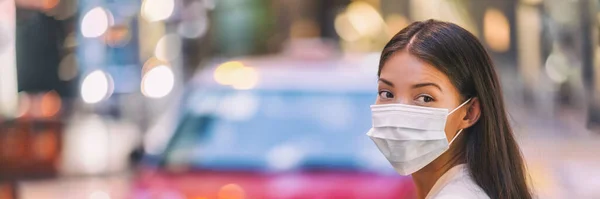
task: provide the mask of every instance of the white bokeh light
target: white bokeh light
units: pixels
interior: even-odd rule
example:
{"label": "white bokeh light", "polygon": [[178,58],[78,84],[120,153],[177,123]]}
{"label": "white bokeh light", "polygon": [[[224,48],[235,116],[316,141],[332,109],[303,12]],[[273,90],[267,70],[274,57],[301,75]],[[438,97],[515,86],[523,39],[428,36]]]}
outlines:
{"label": "white bokeh light", "polygon": [[143,3],[141,13],[142,17],[148,21],[152,22],[164,20],[170,17],[174,11],[175,4],[174,0],[145,0]]}
{"label": "white bokeh light", "polygon": [[162,37],[157,43],[155,50],[155,54],[156,58],[162,61],[168,61],[176,58],[180,55],[181,49],[181,44],[182,46],[181,40],[177,35],[173,34],[167,34]]}
{"label": "white bokeh light", "polygon": [[108,29],[112,22],[112,15],[106,10],[100,7],[95,7],[87,12],[84,16],[80,24],[82,36],[90,38],[98,37],[104,34]]}
{"label": "white bokeh light", "polygon": [[109,75],[99,70],[96,70],[87,75],[83,81],[81,87],[81,96],[84,102],[89,103],[97,103],[108,97],[112,94],[112,86],[113,82]]}
{"label": "white bokeh light", "polygon": [[174,86],[175,80],[174,74],[170,67],[162,65],[150,69],[143,77],[141,85],[141,90],[144,95],[151,98],[160,98],[165,96],[169,94],[172,90]]}

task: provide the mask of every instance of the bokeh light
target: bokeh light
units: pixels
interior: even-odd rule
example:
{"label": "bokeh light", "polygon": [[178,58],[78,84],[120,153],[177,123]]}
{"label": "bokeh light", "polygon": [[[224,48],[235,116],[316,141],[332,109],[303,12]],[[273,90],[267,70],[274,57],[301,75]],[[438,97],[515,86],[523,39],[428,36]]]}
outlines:
{"label": "bokeh light", "polygon": [[107,31],[109,27],[113,22],[112,14],[107,10],[100,7],[95,7],[87,12],[84,16],[81,22],[80,26],[82,35],[85,37],[91,38],[98,37],[102,35]]}
{"label": "bokeh light", "polygon": [[374,7],[367,3],[362,1],[354,1],[347,7],[346,14],[349,20],[353,27],[357,30],[359,34],[363,36],[367,36],[376,37],[381,31],[384,23],[383,19],[379,13]]}
{"label": "bokeh light", "polygon": [[58,114],[61,109],[62,103],[62,101],[60,97],[56,91],[52,91],[45,93],[42,97],[40,103],[40,108],[41,116],[44,117],[52,117]]}
{"label": "bokeh light", "polygon": [[214,72],[214,80],[218,83],[222,85],[230,85],[235,89],[242,90],[246,90],[254,88],[258,83],[259,79],[259,75],[255,68],[246,66],[241,62],[236,61],[232,61],[221,64],[217,67]]}
{"label": "bokeh light", "polygon": [[65,173],[74,174],[99,174],[105,171],[111,163],[108,161],[110,157],[111,145],[109,133],[110,131],[108,124],[98,115],[77,115],[77,121],[68,126],[64,134],[64,140],[61,147],[63,152],[61,160],[63,167]]}
{"label": "bokeh light", "polygon": [[232,83],[232,87],[235,89],[242,90],[246,90],[254,88],[257,84],[259,79],[258,74],[258,73],[255,68],[249,67],[244,67],[234,71],[231,76],[234,81]]}
{"label": "bokeh light", "polygon": [[228,184],[226,185],[222,186],[218,193],[218,199],[244,199],[245,197],[245,192],[243,188],[240,185],[236,184]]}
{"label": "bokeh light", "polygon": [[132,36],[131,35],[130,29],[128,26],[124,25],[120,25],[118,26],[113,26],[109,28],[104,36],[105,43],[110,46],[115,47],[120,47],[125,45],[130,41]]}
{"label": "bokeh light", "polygon": [[87,75],[84,79],[81,86],[81,96],[84,102],[92,104],[93,103],[97,103],[108,97],[112,94],[112,88],[113,84],[112,79],[109,75],[99,70],[96,70]]}
{"label": "bokeh light", "polygon": [[31,98],[29,94],[25,92],[20,92],[19,95],[18,111],[16,117],[22,117],[27,115],[30,111],[31,106],[32,102]]}
{"label": "bokeh light", "polygon": [[336,16],[334,23],[334,27],[337,33],[343,40],[348,41],[355,41],[359,39],[360,35],[357,30],[353,27],[345,13],[341,13]]}
{"label": "bokeh light", "polygon": [[486,10],[484,17],[484,37],[486,42],[491,49],[497,52],[503,52],[507,51],[510,47],[510,28],[508,20],[506,16],[499,10],[494,8],[489,8],[491,9]]}
{"label": "bokeh light", "polygon": [[157,43],[154,54],[156,58],[162,61],[167,61],[172,60],[180,56],[181,52],[181,47],[182,45],[181,40],[178,35],[174,34],[168,34],[161,37]]}
{"label": "bokeh light", "polygon": [[159,98],[163,97],[167,95],[172,91],[174,87],[175,79],[174,74],[170,67],[164,65],[160,65],[150,69],[149,71],[145,73],[142,79],[141,88],[142,93],[146,96],[152,98]]}
{"label": "bokeh light", "polygon": [[225,85],[229,85],[233,84],[234,80],[232,75],[234,71],[235,71],[244,67],[243,63],[236,61],[230,61],[232,62],[227,62],[220,65],[215,69],[214,74],[214,80],[220,84]]}
{"label": "bokeh light", "polygon": [[169,18],[172,14],[174,12],[175,4],[174,0],[145,0],[142,5],[142,8],[141,13],[142,17],[148,21],[152,22],[164,20]]}

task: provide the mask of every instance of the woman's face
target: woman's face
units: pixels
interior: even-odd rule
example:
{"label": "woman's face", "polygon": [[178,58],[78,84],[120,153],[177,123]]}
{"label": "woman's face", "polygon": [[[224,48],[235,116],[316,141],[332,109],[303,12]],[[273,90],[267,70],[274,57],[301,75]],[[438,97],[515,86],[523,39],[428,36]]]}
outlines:
{"label": "woman's face", "polygon": [[[376,104],[390,104],[394,103],[439,108],[445,108],[451,111],[463,103],[460,93],[447,76],[433,66],[414,57],[404,50],[396,53],[389,58],[381,70],[380,77],[378,83],[378,95]],[[448,116],[445,129],[446,136],[449,140],[453,138],[458,131],[464,126],[464,122],[468,107],[469,106],[465,105]]]}

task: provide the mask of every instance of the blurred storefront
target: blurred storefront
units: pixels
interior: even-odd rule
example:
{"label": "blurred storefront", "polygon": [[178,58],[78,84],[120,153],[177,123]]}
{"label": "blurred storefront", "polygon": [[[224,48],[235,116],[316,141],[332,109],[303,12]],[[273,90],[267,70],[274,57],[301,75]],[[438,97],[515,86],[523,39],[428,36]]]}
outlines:
{"label": "blurred storefront", "polygon": [[598,124],[598,94],[597,83],[600,79],[597,60],[598,4],[597,0],[580,0],[572,1],[550,0],[492,1],[387,1],[382,1],[364,1],[376,5],[381,4],[381,13],[388,26],[393,26],[398,30],[412,21],[432,18],[453,22],[462,26],[480,38],[491,54],[505,84],[505,94],[509,102],[526,107],[532,107],[531,111],[539,113],[540,117],[554,118],[564,115],[565,111],[572,113],[569,117],[582,125]]}

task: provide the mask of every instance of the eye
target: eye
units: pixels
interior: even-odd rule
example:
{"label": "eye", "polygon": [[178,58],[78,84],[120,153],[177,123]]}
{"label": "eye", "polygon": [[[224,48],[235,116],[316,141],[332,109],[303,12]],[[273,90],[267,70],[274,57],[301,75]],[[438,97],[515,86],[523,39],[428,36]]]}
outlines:
{"label": "eye", "polygon": [[434,102],[435,100],[434,98],[429,95],[423,94],[421,95],[419,95],[416,100],[417,100],[418,103],[427,103]]}
{"label": "eye", "polygon": [[379,93],[378,93],[380,98],[383,99],[393,99],[394,97],[394,96],[391,92],[387,91],[379,91]]}

